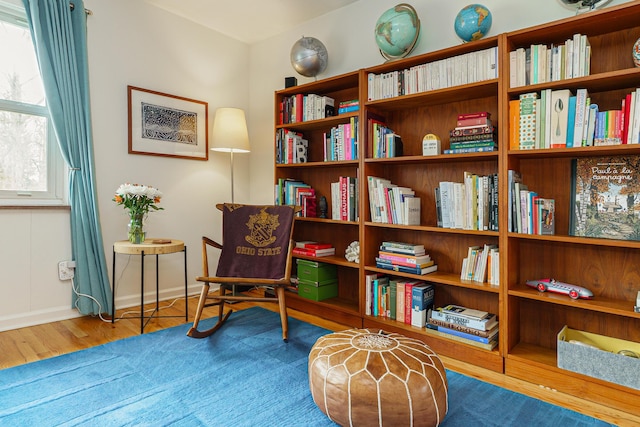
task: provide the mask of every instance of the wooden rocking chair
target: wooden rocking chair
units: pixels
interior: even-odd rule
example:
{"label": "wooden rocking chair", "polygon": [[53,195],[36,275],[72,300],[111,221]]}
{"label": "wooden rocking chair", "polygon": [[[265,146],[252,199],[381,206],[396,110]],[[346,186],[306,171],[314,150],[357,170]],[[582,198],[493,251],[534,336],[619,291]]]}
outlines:
{"label": "wooden rocking chair", "polygon": [[[263,205],[218,204],[217,208],[223,212],[223,244],[218,243],[207,237],[202,238],[203,276],[195,278],[197,281],[204,282],[193,324],[186,335],[196,338],[208,337],[220,328],[233,311],[224,312],[225,301],[278,302],[284,342],[288,341],[288,324],[285,297],[285,287],[290,285],[293,226],[295,214],[300,211],[300,207]],[[273,286],[276,297],[263,297],[240,294],[226,293],[238,285],[262,286]],[[204,307],[219,306],[217,322],[211,329],[200,331],[198,327]],[[222,250],[215,276],[209,277],[207,247],[212,247]],[[218,292],[209,294],[211,283],[217,283],[221,286]],[[207,300],[214,301],[207,304]]]}

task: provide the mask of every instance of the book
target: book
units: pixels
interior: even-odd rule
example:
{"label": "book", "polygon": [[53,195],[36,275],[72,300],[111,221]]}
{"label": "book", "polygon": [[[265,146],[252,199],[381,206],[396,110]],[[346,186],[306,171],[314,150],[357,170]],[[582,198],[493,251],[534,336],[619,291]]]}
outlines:
{"label": "book", "polygon": [[497,316],[494,314],[489,314],[489,317],[482,319],[478,319],[462,316],[458,314],[444,311],[440,308],[432,310],[431,317],[448,323],[452,323],[484,331],[490,330],[498,324]]}
{"label": "book", "polygon": [[438,319],[433,318],[431,315],[432,311],[429,311],[427,320],[429,323],[451,329],[454,329],[467,334],[470,334],[482,337],[488,337],[496,333],[500,325],[497,324],[489,330],[485,331],[467,327],[459,324],[445,322]]}
{"label": "book", "polygon": [[439,331],[431,324],[427,324],[428,327],[426,329],[430,334],[435,335],[439,337],[447,338],[458,342],[477,347],[482,348],[486,350],[493,350],[497,345],[497,340],[492,341],[488,344],[482,343],[461,337]]}
{"label": "book", "polygon": [[335,255],[335,248],[321,249],[309,249],[305,248],[295,247],[292,251],[292,255],[298,255],[316,257],[321,257],[326,256]]}
{"label": "book", "polygon": [[373,290],[372,288],[374,279],[376,279],[380,276],[376,273],[366,274],[365,279],[365,315],[372,315],[373,294]]}
{"label": "book", "polygon": [[536,120],[536,104],[538,96],[536,92],[532,92],[521,94],[519,97],[520,116],[519,129],[519,146],[522,150],[535,148],[536,140],[536,129],[537,125]]}
{"label": "book", "polygon": [[296,248],[315,249],[313,250],[324,249],[328,249],[333,247],[332,244],[328,243],[321,243],[314,241],[298,241],[300,242],[296,242]]}
{"label": "book", "polygon": [[491,117],[491,113],[486,111],[481,111],[477,112],[460,114],[457,115],[457,120],[471,119],[478,118],[489,118]]}
{"label": "book", "polygon": [[493,328],[493,333],[488,337],[484,337],[473,334],[469,334],[461,331],[454,328],[450,328],[439,325],[432,323],[428,323],[428,327],[437,331],[467,339],[468,340],[486,344],[497,340],[498,332],[498,328]]}
{"label": "book", "polygon": [[424,245],[416,245],[412,248],[408,247],[400,247],[389,244],[391,242],[385,242],[383,241],[379,248],[380,251],[402,255],[419,256],[425,255],[426,251],[425,250]]}
{"label": "book", "polygon": [[587,89],[581,88],[576,90],[576,100],[575,113],[574,130],[572,147],[579,147],[583,146],[583,137],[586,133],[584,128],[585,126],[585,115],[587,115],[588,105],[587,103],[588,93]]}
{"label": "book", "polygon": [[571,195],[571,206],[569,230],[569,235],[576,236],[624,240],[640,240],[640,236],[634,230],[640,226],[640,220],[637,214],[629,214],[639,211],[637,202],[640,191],[638,184],[640,180],[640,156],[635,155],[630,156],[611,156],[580,158],[572,160]]}
{"label": "book", "polygon": [[438,266],[432,262],[433,264],[423,267],[411,267],[402,265],[394,264],[387,260],[380,259],[379,257],[376,257],[376,267],[387,270],[418,275],[425,275],[437,271]]}
{"label": "book", "polygon": [[493,126],[482,126],[466,128],[455,128],[450,131],[450,137],[463,136],[469,135],[484,134],[494,134],[495,130]]}
{"label": "book", "polygon": [[432,309],[434,297],[434,284],[419,284],[412,287],[411,325],[419,327],[426,327],[427,312]]}
{"label": "book", "polygon": [[544,235],[551,235],[555,234],[555,199],[541,198],[539,218],[539,234]]}
{"label": "book", "polygon": [[381,259],[390,261],[395,264],[408,266],[413,267],[418,266],[422,266],[431,261],[433,261],[429,255],[421,255],[419,256],[400,254],[390,252],[380,251],[378,255]]}
{"label": "book", "polygon": [[449,304],[439,309],[446,313],[454,314],[458,316],[466,317],[471,319],[480,320],[486,319],[490,317],[490,313],[480,310],[468,308],[460,305],[453,304]]}
{"label": "book", "polygon": [[569,111],[569,97],[572,95],[570,90],[566,89],[559,90],[555,90],[551,92],[551,103],[552,107],[551,112],[551,117],[550,148],[561,148],[566,147],[567,132]]}

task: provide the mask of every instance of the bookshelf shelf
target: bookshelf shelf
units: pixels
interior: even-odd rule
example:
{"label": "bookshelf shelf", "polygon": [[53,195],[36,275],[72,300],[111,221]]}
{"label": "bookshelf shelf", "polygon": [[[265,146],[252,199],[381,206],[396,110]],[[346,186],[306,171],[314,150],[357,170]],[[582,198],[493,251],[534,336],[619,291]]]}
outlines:
{"label": "bookshelf shelf", "polygon": [[[530,382],[635,414],[640,391],[557,368],[557,334],[565,325],[577,330],[640,342],[640,314],[632,311],[640,285],[640,241],[574,237],[569,233],[572,163],[573,159],[621,155],[640,155],[640,145],[595,146],[572,148],[517,150],[509,148],[510,125],[509,104],[525,93],[564,89],[586,89],[601,111],[618,108],[623,97],[640,86],[640,68],[634,67],[630,50],[640,35],[640,2],[636,1],[384,64],[276,92],[275,134],[280,128],[303,132],[309,140],[309,164],[275,165],[276,180],[289,177],[306,181],[329,199],[329,184],[341,175],[358,176],[359,216],[355,221],[308,218],[297,218],[294,238],[301,240],[330,240],[336,248],[337,256],[318,260],[337,265],[340,297],[315,303],[292,294],[292,307],[358,327],[379,328],[423,340],[438,353]],[[372,273],[431,282],[435,288],[435,306],[457,304],[498,314],[500,329],[498,346],[490,351],[461,343],[402,322],[366,314],[366,280]],[[496,78],[370,101],[370,77],[450,59],[496,47],[499,74]],[[443,181],[462,182],[465,172],[485,176],[498,175],[498,231],[469,230],[438,227],[434,189]],[[559,45],[578,32],[587,36],[591,46],[591,70],[588,76],[510,88],[510,51],[538,44]],[[508,231],[508,171],[518,171],[529,188],[556,202],[555,235],[520,234]],[[450,148],[449,131],[456,126],[457,113],[488,111],[497,130],[498,152],[422,156],[422,138],[429,132],[440,137],[442,150]],[[403,225],[374,222],[371,214],[367,177],[377,177],[414,190],[421,203],[419,225]],[[359,98],[360,110],[346,115],[286,125],[279,124],[278,102],[297,93],[327,95],[339,101]],[[425,275],[398,273],[376,267],[376,257],[382,241],[400,241],[424,245],[439,271]],[[500,252],[500,286],[460,280],[462,262],[471,246],[487,245],[498,245]],[[322,163],[321,139],[324,131],[358,117],[358,160]],[[575,301],[561,295],[539,292],[524,285],[526,280],[549,277],[589,288],[595,299]],[[373,125],[374,118],[402,137],[404,156],[392,158],[373,158]],[[360,264],[350,263],[343,258],[344,249],[354,240],[360,241]]]}

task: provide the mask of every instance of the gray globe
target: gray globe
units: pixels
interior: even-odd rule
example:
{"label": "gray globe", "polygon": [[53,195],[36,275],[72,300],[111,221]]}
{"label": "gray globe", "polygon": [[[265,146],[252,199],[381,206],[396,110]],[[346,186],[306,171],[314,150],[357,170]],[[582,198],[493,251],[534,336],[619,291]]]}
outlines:
{"label": "gray globe", "polygon": [[292,65],[296,72],[306,77],[314,77],[322,72],[326,69],[328,61],[328,55],[325,45],[319,40],[312,37],[301,37],[292,47],[290,55]]}
{"label": "gray globe", "polygon": [[595,9],[603,6],[612,0],[558,0],[563,4],[571,8],[581,9],[584,8]]}

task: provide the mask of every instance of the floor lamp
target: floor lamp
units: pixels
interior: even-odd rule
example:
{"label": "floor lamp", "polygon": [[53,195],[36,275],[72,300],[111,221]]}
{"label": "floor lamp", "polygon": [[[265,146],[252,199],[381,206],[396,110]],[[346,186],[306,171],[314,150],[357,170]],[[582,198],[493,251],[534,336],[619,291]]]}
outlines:
{"label": "floor lamp", "polygon": [[227,152],[230,153],[231,191],[231,202],[234,203],[234,183],[233,160],[234,153],[246,153],[250,152],[250,147],[244,110],[236,108],[217,108],[215,115],[213,129],[211,151]]}
{"label": "floor lamp", "polygon": [[[226,152],[230,153],[231,195],[231,203],[234,204],[234,184],[233,161],[234,153],[246,153],[250,152],[250,147],[244,110],[236,108],[217,108],[215,115],[213,129],[211,151]],[[232,295],[237,295],[236,286],[232,285]]]}

